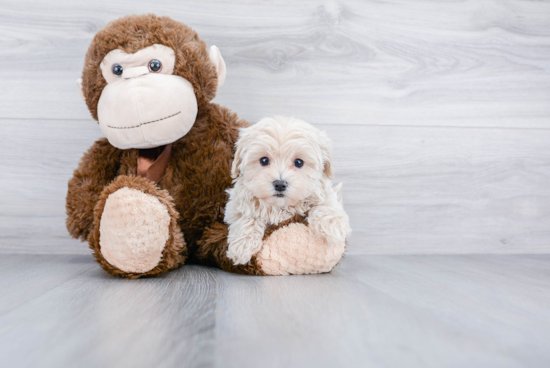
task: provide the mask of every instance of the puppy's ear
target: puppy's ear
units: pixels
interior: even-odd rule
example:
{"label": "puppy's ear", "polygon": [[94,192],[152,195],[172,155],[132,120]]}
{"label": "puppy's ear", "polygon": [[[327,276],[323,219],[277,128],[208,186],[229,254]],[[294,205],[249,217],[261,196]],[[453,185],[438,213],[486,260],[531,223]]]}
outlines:
{"label": "puppy's ear", "polygon": [[329,151],[327,161],[325,161],[324,166],[324,173],[329,179],[333,179],[334,177],[334,172],[332,166],[332,157]]}
{"label": "puppy's ear", "polygon": [[231,172],[231,179],[235,179],[239,176],[240,172],[240,166],[242,162],[241,153],[242,155],[242,148],[239,141],[237,141],[236,146],[237,147],[232,165]]}
{"label": "puppy's ear", "polygon": [[333,179],[334,173],[332,165],[331,142],[325,132],[319,130],[319,141],[322,154],[323,158],[324,169],[324,173],[329,179]]}

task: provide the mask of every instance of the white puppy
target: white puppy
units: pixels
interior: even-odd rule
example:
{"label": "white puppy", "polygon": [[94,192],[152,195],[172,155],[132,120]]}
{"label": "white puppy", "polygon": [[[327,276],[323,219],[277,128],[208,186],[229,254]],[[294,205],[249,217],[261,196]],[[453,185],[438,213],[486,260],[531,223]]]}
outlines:
{"label": "white puppy", "polygon": [[264,119],[249,127],[241,129],[236,146],[236,152],[231,172],[235,187],[228,190],[229,198],[225,212],[225,222],[229,225],[228,246],[227,256],[237,264],[245,264],[261,249],[264,232],[268,225],[275,225],[296,215],[307,215],[308,224],[318,236],[324,238],[329,245],[342,244],[350,233],[349,219],[343,208],[341,198],[341,184],[333,188],[330,180],[333,176],[331,162],[330,141],[326,134],[304,121],[292,118],[277,117]]}

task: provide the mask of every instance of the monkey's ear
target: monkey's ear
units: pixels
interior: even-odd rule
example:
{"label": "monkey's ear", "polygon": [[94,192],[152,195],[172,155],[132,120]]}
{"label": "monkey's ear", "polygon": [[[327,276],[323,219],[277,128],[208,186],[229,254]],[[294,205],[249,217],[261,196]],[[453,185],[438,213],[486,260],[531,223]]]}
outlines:
{"label": "monkey's ear", "polygon": [[86,101],[83,91],[82,86],[82,78],[78,78],[76,82],[77,82],[78,90],[79,88],[79,93],[82,99],[83,99],[85,103]]}
{"label": "monkey's ear", "polygon": [[208,49],[209,56],[211,60],[215,65],[218,78],[218,87],[221,87],[224,83],[226,76],[226,66],[222,56],[217,46],[213,45]]}

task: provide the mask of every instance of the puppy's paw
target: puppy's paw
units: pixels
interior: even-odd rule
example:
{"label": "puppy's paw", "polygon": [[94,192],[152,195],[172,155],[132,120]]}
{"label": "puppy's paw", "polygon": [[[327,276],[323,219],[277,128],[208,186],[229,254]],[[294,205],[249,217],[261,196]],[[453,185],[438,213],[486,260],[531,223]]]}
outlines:
{"label": "puppy's paw", "polygon": [[248,263],[251,259],[253,255],[257,253],[261,248],[263,243],[261,238],[250,237],[248,238],[239,238],[229,242],[227,253],[227,257],[233,261],[234,265],[239,265]]}
{"label": "puppy's paw", "polygon": [[349,219],[346,213],[342,211],[336,211],[329,207],[319,207],[312,211],[311,212],[308,218],[309,225],[316,235],[326,240],[329,245],[335,245],[344,243],[347,236],[351,233],[351,229],[349,225]]}

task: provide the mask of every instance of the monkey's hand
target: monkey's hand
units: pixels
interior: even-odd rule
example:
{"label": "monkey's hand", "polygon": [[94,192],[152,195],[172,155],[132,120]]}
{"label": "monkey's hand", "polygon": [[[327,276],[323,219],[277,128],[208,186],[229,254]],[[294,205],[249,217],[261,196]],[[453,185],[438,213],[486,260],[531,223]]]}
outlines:
{"label": "monkey's hand", "polygon": [[249,218],[241,218],[229,226],[227,257],[233,261],[235,265],[245,264],[249,262],[254,254],[256,254],[262,248],[264,232],[266,227],[265,223],[255,219]]}

